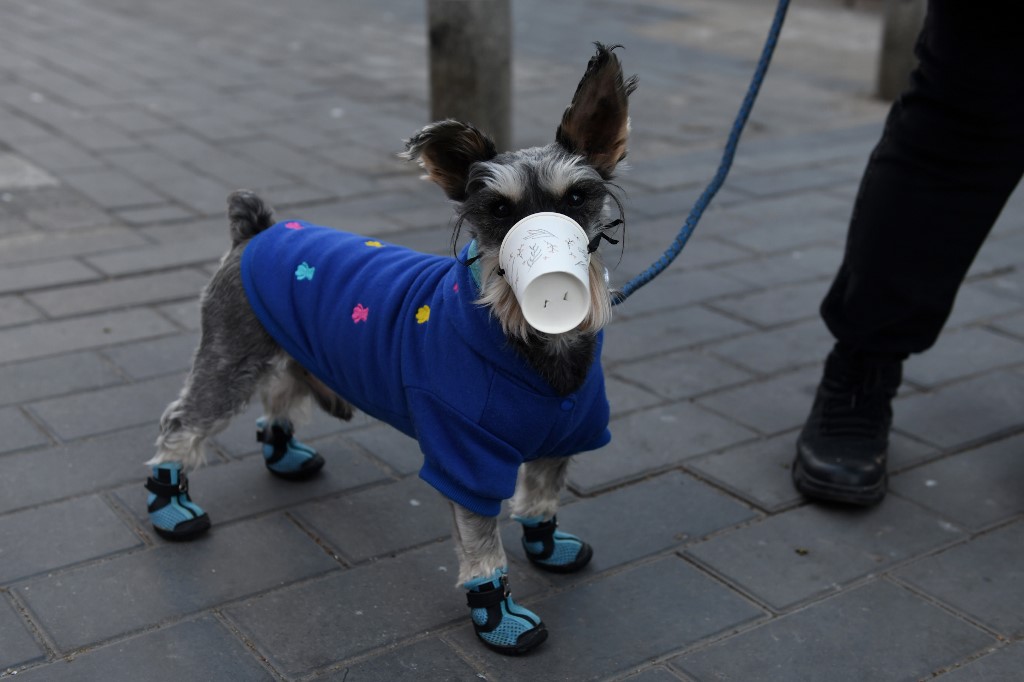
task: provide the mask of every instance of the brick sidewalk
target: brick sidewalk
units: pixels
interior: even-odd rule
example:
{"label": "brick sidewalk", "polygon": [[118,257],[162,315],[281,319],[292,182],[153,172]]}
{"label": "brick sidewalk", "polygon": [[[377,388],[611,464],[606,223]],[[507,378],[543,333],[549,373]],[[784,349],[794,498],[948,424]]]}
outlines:
{"label": "brick sidewalk", "polygon": [[[852,197],[887,108],[869,99],[879,19],[823,3],[794,9],[731,178],[678,264],[623,305],[607,334],[605,361],[613,410],[613,443],[575,463],[560,522],[595,546],[593,565],[575,577],[541,575],[527,567],[513,528],[505,529],[516,596],[546,619],[552,639],[532,656],[509,661],[476,644],[455,576],[447,505],[416,476],[420,460],[414,442],[361,416],[345,425],[318,415],[303,433],[329,460],[323,475],[303,485],[268,477],[253,439],[252,409],[212,443],[209,466],[192,476],[192,490],[216,523],[207,538],[185,545],[162,542],[147,523],[142,485],[159,415],[179,389],[198,335],[196,296],[226,245],[225,196],[237,186],[258,189],[285,214],[345,227],[441,254],[448,248],[450,211],[440,191],[394,155],[427,117],[424,5],[393,0],[281,3],[258,0],[38,0],[0,5],[0,431],[0,677],[33,680],[634,680],[641,682],[736,680],[1016,680],[1024,660],[1024,412],[1024,194],[1017,192],[971,272],[945,334],[931,353],[910,360],[896,406],[892,492],[879,508],[859,512],[805,505],[791,487],[788,465],[830,342],[816,309],[839,261]],[[612,276],[621,283],[662,253],[713,170],[772,13],[771,0],[586,0],[576,3],[516,2],[514,135],[519,146],[547,143],[591,52],[590,41],[622,42],[625,67],[642,79],[632,104],[631,170],[621,177],[630,225],[625,254]]]}

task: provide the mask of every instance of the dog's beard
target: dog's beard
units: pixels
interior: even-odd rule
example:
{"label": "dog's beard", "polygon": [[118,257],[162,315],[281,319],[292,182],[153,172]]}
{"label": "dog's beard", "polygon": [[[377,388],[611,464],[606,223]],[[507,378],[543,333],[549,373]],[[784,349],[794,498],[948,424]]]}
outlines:
{"label": "dog's beard", "polygon": [[554,341],[561,339],[569,340],[578,334],[596,334],[612,320],[612,292],[608,289],[603,261],[595,252],[591,257],[588,270],[590,295],[590,306],[586,317],[576,328],[563,334],[544,334],[534,329],[527,321],[512,288],[500,273],[497,254],[481,254],[480,261],[481,292],[476,304],[487,307],[500,324],[506,336],[526,342],[539,336]]}

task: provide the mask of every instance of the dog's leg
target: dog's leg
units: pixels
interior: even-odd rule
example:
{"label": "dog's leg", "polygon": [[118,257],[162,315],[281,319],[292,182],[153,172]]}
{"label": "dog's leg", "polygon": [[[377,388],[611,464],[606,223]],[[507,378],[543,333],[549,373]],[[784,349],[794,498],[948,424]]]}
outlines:
{"label": "dog's leg", "polygon": [[260,392],[265,415],[257,420],[257,439],[261,444],[265,463],[269,471],[279,477],[289,480],[305,480],[316,474],[324,464],[324,458],[312,448],[294,437],[294,420],[308,402],[312,392],[310,387],[309,376],[294,360],[287,358],[277,366]]}
{"label": "dog's leg", "polygon": [[564,488],[568,468],[569,458],[542,458],[525,463],[520,469],[516,492],[511,502],[512,517],[523,526],[523,546],[528,559],[536,566],[547,571],[562,573],[574,572],[582,568],[591,560],[593,553],[591,546],[574,535],[558,530],[556,516],[559,492]]}
{"label": "dog's leg", "polygon": [[250,356],[232,367],[226,365],[214,342],[206,336],[201,343],[179,398],[169,404],[161,418],[156,455],[146,463],[153,467],[152,475],[145,484],[149,494],[147,505],[151,520],[158,534],[171,540],[189,540],[206,531],[210,526],[209,516],[189,497],[187,473],[202,463],[204,441],[224,428],[233,416],[243,408],[256,388],[268,364]]}
{"label": "dog's leg", "polygon": [[225,257],[201,297],[202,327],[200,344],[195,354],[192,367],[179,397],[168,405],[161,419],[156,455],[146,463],[154,468],[146,484],[149,494],[147,505],[155,529],[161,536],[177,540],[191,539],[209,529],[210,521],[206,513],[189,497],[186,473],[201,464],[203,442],[226,426],[232,417],[243,409],[282,353],[279,347],[264,330],[249,306],[239,273],[241,249],[233,249]]}
{"label": "dog's leg", "polygon": [[459,582],[467,591],[467,600],[476,634],[485,645],[494,650],[507,655],[522,655],[547,639],[546,627],[535,613],[516,604],[512,599],[507,574],[507,561],[498,529],[498,518],[479,515],[452,502],[454,536],[459,565]]}

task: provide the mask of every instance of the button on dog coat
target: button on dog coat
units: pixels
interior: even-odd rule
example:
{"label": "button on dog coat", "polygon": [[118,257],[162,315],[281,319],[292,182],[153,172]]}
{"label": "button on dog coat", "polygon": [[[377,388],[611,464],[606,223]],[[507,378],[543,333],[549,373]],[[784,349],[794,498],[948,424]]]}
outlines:
{"label": "button on dog coat", "polygon": [[597,357],[579,391],[560,397],[508,344],[500,326],[487,309],[474,303],[479,291],[469,268],[451,258],[427,255],[360,236],[295,220],[277,224],[253,237],[242,254],[242,281],[251,306],[266,330],[289,355],[343,398],[370,415],[417,439],[425,458],[419,476],[450,499],[481,515],[498,515],[501,501],[513,496],[519,464],[540,457],[567,456],[601,447],[609,442],[609,410],[600,363],[601,334],[598,338]]}

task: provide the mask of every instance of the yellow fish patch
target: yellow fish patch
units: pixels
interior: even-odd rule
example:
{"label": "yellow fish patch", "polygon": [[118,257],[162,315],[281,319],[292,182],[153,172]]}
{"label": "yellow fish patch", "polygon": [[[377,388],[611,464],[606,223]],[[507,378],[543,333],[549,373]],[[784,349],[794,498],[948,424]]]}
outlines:
{"label": "yellow fish patch", "polygon": [[416,315],[416,319],[418,324],[424,324],[429,320],[430,316],[430,306],[424,305],[418,309]]}

